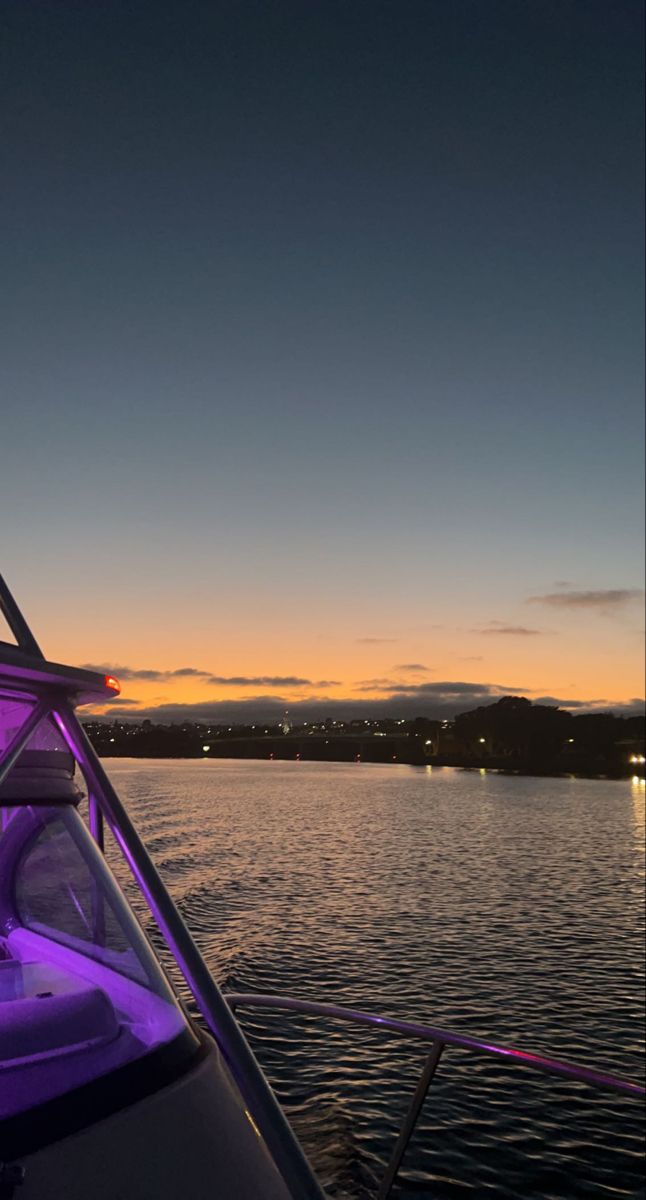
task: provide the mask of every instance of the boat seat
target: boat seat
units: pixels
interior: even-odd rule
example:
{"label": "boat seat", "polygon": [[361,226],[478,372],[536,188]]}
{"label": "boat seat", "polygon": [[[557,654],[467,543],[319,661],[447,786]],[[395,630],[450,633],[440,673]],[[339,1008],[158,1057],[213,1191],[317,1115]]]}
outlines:
{"label": "boat seat", "polygon": [[33,1063],[56,1056],[105,1045],[118,1037],[120,1026],[110,998],[102,989],[59,970],[53,970],[46,964],[3,961],[0,965],[0,1063]]}

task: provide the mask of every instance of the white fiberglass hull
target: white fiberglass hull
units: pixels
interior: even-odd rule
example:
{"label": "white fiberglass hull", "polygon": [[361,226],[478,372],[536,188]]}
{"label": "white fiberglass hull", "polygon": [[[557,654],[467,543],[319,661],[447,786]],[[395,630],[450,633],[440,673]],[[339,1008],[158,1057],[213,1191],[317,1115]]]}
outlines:
{"label": "white fiberglass hull", "polygon": [[187,1074],[159,1091],[114,1114],[17,1160],[24,1171],[24,1181],[16,1193],[23,1200],[138,1200],[289,1200],[289,1194],[214,1044],[209,1042],[208,1052]]}

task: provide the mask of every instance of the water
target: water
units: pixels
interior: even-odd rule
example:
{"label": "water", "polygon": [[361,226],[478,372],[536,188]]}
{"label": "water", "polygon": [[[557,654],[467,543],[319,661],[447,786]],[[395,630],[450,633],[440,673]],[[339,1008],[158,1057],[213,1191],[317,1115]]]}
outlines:
{"label": "water", "polygon": [[[280,762],[107,760],[107,766],[218,981],[226,990],[280,992],[415,1019],[639,1078],[643,1070],[644,966],[644,789],[637,783],[509,777],[450,769]],[[644,1196],[639,1104],[448,1048],[407,1155],[399,1195],[413,1198],[473,1196],[554,1198]],[[281,1013],[240,1013],[245,1031],[331,1197],[359,1200],[373,1195],[424,1059],[424,1046],[382,1032]]]}

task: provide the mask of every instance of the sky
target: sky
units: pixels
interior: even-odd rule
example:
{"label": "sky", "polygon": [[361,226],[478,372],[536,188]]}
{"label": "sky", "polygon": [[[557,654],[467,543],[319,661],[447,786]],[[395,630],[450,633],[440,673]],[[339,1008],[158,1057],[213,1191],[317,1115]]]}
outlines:
{"label": "sky", "polygon": [[123,694],[110,713],[227,718],[277,711],[451,713],[509,692],[625,712],[643,692],[643,16],[638,0],[366,0],[96,3],[36,0],[1,7],[1,78],[0,567],[50,659],[108,667],[122,678]]}

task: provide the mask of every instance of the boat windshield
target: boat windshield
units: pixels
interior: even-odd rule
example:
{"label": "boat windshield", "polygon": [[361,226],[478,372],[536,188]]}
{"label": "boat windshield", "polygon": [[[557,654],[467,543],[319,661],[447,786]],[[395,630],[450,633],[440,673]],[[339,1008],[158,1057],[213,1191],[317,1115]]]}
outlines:
{"label": "boat windshield", "polygon": [[39,802],[0,809],[0,1119],[24,1111],[110,1073],[184,1037],[193,1051],[196,1042],[183,1012],[128,905],[73,803],[44,803]]}

